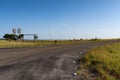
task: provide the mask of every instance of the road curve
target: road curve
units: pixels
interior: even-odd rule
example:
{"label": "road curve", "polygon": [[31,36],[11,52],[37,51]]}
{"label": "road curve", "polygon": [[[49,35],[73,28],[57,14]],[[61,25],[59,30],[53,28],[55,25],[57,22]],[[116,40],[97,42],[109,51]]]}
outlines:
{"label": "road curve", "polygon": [[113,43],[120,42],[119,40],[115,40],[117,41],[112,41],[96,43],[77,44],[71,45],[64,45],[54,46],[40,47],[28,48],[24,48],[0,49],[0,80],[71,80],[76,79],[83,80],[79,77],[72,74],[77,71],[78,64],[73,63],[78,57],[82,57],[84,53],[86,53],[87,50],[93,47],[95,47],[107,44]]}

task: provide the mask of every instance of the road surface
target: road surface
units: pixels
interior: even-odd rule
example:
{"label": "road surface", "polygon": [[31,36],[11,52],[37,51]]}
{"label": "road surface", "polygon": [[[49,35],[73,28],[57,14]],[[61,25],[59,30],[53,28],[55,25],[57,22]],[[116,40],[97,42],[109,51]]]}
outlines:
{"label": "road surface", "polygon": [[120,41],[107,41],[109,42],[97,43],[91,43],[81,44],[67,45],[51,46],[43,47],[25,48],[20,48],[4,49],[0,49],[0,80],[79,80],[83,80],[85,79],[78,76],[74,76],[76,75],[77,67],[80,65],[75,63],[76,60],[84,55],[90,48],[99,46],[112,43],[118,42]]}

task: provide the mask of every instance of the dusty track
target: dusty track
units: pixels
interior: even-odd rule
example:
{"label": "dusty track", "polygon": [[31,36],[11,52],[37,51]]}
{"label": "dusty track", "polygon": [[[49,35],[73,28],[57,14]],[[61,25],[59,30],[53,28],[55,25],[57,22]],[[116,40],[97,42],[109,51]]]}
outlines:
{"label": "dusty track", "polygon": [[75,61],[78,57],[82,57],[85,52],[90,48],[100,46],[106,44],[114,43],[116,42],[120,42],[119,40],[115,41],[111,41],[99,43],[90,43],[86,44],[70,45],[51,46],[45,47],[41,47],[27,48],[23,48],[5,49],[0,49],[0,80],[72,80],[76,79],[83,80],[85,80],[80,77],[71,75],[76,71],[78,64],[74,64],[73,61]]}

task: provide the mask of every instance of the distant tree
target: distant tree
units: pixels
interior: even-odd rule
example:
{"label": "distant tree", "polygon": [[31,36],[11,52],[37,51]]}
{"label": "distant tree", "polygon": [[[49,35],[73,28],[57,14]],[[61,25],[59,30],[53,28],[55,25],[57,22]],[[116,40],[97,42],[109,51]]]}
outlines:
{"label": "distant tree", "polygon": [[11,39],[10,38],[10,34],[6,34],[2,37],[5,38],[7,40]]}
{"label": "distant tree", "polygon": [[73,40],[69,39],[70,42]]}
{"label": "distant tree", "polygon": [[14,34],[6,34],[2,37],[4,38],[5,38],[5,39],[10,41],[11,40],[17,40],[18,38],[18,36]]}
{"label": "distant tree", "polygon": [[18,37],[18,39],[23,40],[24,34],[20,34]]}
{"label": "distant tree", "polygon": [[57,43],[57,40],[53,41],[56,43]]}
{"label": "distant tree", "polygon": [[95,41],[102,40],[100,39],[96,37],[89,40],[94,41]]}
{"label": "distant tree", "polygon": [[76,39],[73,39],[73,41],[76,41]]}
{"label": "distant tree", "polygon": [[79,40],[84,40],[82,38]]}
{"label": "distant tree", "polygon": [[17,40],[18,38],[18,36],[14,34],[10,34],[10,39],[13,40]]}
{"label": "distant tree", "polygon": [[94,40],[98,40],[98,38],[96,36]]}

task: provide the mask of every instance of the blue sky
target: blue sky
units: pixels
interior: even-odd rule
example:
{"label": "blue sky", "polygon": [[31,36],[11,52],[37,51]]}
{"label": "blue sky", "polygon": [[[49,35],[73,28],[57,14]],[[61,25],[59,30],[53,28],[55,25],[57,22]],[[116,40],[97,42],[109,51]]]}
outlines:
{"label": "blue sky", "polygon": [[23,33],[29,34],[34,33],[38,34],[40,40],[41,39],[70,39],[77,38],[75,39],[86,38],[96,38],[94,37],[103,38],[120,38],[120,0],[0,0],[0,39],[6,33],[11,33],[12,28],[21,28]]}

